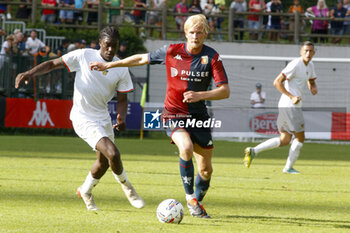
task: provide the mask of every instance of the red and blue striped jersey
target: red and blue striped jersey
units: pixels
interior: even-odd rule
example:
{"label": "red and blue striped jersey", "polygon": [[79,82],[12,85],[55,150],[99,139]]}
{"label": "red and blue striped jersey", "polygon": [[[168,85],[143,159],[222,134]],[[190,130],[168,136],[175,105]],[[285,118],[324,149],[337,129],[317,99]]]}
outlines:
{"label": "red and blue striped jersey", "polygon": [[187,51],[185,43],[173,44],[165,46],[155,51],[149,53],[149,64],[166,64],[167,80],[167,89],[164,106],[166,114],[174,116],[179,115],[203,116],[208,114],[204,100],[194,103],[183,103],[183,94],[187,91],[207,91],[210,85],[212,79],[214,79],[215,85],[218,86],[228,83],[228,79],[221,59],[218,53],[210,47],[203,45],[202,51],[197,54],[191,54]]}

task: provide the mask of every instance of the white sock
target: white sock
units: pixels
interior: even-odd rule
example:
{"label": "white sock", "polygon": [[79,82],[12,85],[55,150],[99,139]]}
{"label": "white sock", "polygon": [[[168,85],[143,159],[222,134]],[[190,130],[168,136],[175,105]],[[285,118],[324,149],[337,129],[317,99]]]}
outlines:
{"label": "white sock", "polygon": [[280,146],[280,138],[278,137],[274,138],[272,138],[265,141],[261,143],[255,147],[254,146],[254,150],[255,154],[257,154],[264,151],[269,150],[276,148]]}
{"label": "white sock", "polygon": [[186,201],[189,201],[197,197],[195,195],[194,193],[192,194],[186,194]]}
{"label": "white sock", "polygon": [[80,188],[80,191],[83,193],[91,193],[91,192],[93,188],[94,187],[98,184],[99,180],[100,179],[96,179],[92,177],[91,172],[92,171],[90,171],[86,178],[85,182],[83,184]]}
{"label": "white sock", "polygon": [[128,183],[128,179],[125,171],[124,168],[122,172],[120,175],[115,174],[112,170],[112,172],[116,180],[121,184],[123,184]]}
{"label": "white sock", "polygon": [[300,150],[303,145],[304,144],[300,142],[296,139],[294,139],[292,143],[289,151],[289,155],[287,159],[286,166],[285,164],[285,169],[287,170],[293,167],[294,164],[298,158],[300,153]]}

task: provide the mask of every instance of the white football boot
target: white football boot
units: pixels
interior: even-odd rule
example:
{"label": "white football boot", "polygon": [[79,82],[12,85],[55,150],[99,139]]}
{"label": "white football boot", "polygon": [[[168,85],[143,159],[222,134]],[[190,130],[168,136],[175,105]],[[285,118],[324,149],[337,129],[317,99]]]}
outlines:
{"label": "white football boot", "polygon": [[82,198],[84,202],[85,203],[88,210],[91,211],[98,211],[99,209],[96,205],[94,201],[93,196],[91,193],[84,193],[80,191],[81,187],[80,187],[76,190],[76,194],[80,197],[78,198]]}
{"label": "white football boot", "polygon": [[145,202],[144,201],[137,193],[134,188],[129,181],[125,181],[124,183],[121,183],[122,190],[124,191],[125,195],[128,199],[131,205],[136,208],[142,208],[145,206]]}

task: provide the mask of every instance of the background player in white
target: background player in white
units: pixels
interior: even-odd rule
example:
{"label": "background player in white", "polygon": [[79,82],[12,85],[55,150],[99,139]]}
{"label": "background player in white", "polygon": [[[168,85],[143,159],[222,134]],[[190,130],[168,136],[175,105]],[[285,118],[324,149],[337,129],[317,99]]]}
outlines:
{"label": "background player in white", "polygon": [[[143,208],[144,202],[128,180],[127,176],[123,167],[119,151],[114,143],[114,136],[113,127],[120,131],[125,129],[125,120],[127,112],[127,97],[126,93],[133,90],[132,82],[127,68],[114,68],[104,72],[98,71],[91,71],[89,68],[89,62],[94,61],[114,61],[119,60],[115,55],[118,48],[119,40],[119,33],[117,29],[112,27],[107,27],[100,31],[99,39],[101,50],[87,49],[79,49],[71,52],[59,58],[45,62],[24,73],[18,74],[15,85],[17,89],[23,80],[27,84],[29,79],[34,76],[45,74],[53,70],[66,67],[71,72],[76,72],[74,87],[73,106],[70,115],[75,132],[96,151],[97,159],[91,169],[84,183],[77,190],[77,194],[83,198],[88,210],[98,210],[91,193],[94,186],[96,186],[100,179],[110,166],[115,177],[120,184],[125,194],[132,205],[137,208]],[[118,123],[112,126],[111,119],[108,111],[107,104],[114,96],[117,91],[117,110],[118,114],[117,119]]]}
{"label": "background player in white", "polygon": [[308,41],[303,43],[300,52],[301,57],[295,59],[286,66],[274,81],[274,85],[282,94],[278,105],[279,109],[279,113],[277,123],[280,134],[280,137],[270,139],[254,147],[249,147],[245,149],[244,163],[246,167],[249,167],[253,159],[258,153],[278,147],[288,145],[292,139],[293,134],[295,137],[291,145],[288,158],[283,173],[298,174],[299,172],[294,169],[293,166],[299,156],[300,150],[303,145],[305,137],[304,130],[304,120],[301,107],[304,90],[308,87],[312,94],[316,95],[318,91],[315,80],[316,76],[313,64],[311,60],[315,53],[314,44]]}

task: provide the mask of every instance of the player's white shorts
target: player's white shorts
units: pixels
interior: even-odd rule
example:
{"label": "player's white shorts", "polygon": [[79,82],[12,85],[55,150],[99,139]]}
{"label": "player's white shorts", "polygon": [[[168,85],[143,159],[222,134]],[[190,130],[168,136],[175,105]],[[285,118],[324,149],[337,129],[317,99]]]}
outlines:
{"label": "player's white shorts", "polygon": [[100,139],[104,137],[108,137],[113,143],[114,141],[114,134],[112,124],[110,119],[105,119],[107,120],[97,121],[72,121],[73,127],[77,135],[90,145],[95,152],[96,150],[96,145]]}
{"label": "player's white shorts", "polygon": [[304,126],[304,119],[302,111],[302,108],[298,108],[282,107],[284,108],[279,108],[279,113],[277,121],[277,124],[279,132],[286,132],[291,134],[294,132],[303,132],[305,131]]}

